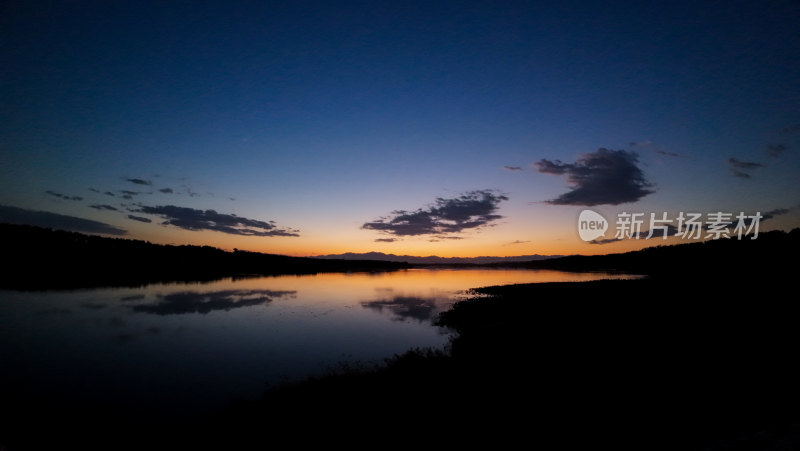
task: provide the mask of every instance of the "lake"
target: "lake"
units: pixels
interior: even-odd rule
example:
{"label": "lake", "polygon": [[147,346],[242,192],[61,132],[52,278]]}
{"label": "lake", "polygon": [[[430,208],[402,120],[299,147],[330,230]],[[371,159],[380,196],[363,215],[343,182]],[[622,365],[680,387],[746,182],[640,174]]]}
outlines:
{"label": "lake", "polygon": [[583,281],[630,276],[536,270],[450,269],[413,269],[394,272],[265,277],[200,283],[156,284],[138,288],[113,288],[36,292],[0,291],[0,351],[2,396],[12,392],[19,400],[28,396],[156,415],[202,413],[216,409],[237,398],[254,399],[270,386],[325,372],[345,361],[370,365],[414,347],[446,347],[451,332],[432,324],[437,314],[465,295],[465,290],[481,286],[552,281]]}

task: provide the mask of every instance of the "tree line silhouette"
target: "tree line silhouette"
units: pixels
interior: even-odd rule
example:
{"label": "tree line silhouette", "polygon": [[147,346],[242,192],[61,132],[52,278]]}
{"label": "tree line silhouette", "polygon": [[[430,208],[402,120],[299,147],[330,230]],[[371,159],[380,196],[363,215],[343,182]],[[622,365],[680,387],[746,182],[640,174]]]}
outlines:
{"label": "tree line silhouette", "polygon": [[357,272],[388,271],[408,268],[408,263],[356,260],[326,260],[235,250],[231,252],[208,246],[178,245],[161,245],[139,240],[103,237],[23,225],[0,224],[0,244],[8,267],[0,275],[0,287],[20,289],[47,289],[104,286],[135,286],[158,282],[207,281],[228,277],[243,277],[260,275],[309,274],[324,272]]}

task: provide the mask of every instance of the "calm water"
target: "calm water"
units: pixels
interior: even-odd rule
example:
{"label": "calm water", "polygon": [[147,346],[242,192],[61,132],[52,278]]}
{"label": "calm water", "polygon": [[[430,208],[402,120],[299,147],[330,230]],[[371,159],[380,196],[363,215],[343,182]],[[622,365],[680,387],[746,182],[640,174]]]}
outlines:
{"label": "calm water", "polygon": [[137,288],[109,288],[54,292],[0,291],[0,359],[4,389],[71,398],[74,402],[94,402],[141,409],[157,406],[161,414],[199,412],[221,406],[233,398],[254,398],[270,385],[322,372],[343,361],[377,362],[413,347],[445,347],[450,332],[431,324],[436,314],[464,295],[462,291],[474,287],[512,283],[585,280],[626,277],[617,275],[564,273],[555,271],[508,270],[416,270],[377,274],[324,274],[308,276],[285,276],[196,284],[160,284]]}

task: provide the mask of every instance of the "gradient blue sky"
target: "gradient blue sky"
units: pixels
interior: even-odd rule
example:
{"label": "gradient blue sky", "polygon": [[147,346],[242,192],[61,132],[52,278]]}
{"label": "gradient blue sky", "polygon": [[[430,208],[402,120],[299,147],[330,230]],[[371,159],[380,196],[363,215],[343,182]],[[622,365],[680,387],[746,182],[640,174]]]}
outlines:
{"label": "gradient blue sky", "polygon": [[[544,159],[569,163],[600,148],[637,152],[638,166],[656,191],[630,204],[592,206],[612,218],[619,211],[783,212],[762,227],[787,229],[800,225],[800,5],[797,1],[591,2],[257,2],[95,1],[47,2],[10,0],[0,6],[2,46],[0,78],[0,205],[91,219],[126,230],[126,236],[164,243],[191,243],[300,255],[366,251],[453,256],[614,252],[646,243],[585,244],[578,238],[574,223],[581,206],[547,204],[569,190],[565,177],[541,173],[531,164]],[[493,190],[509,198],[497,204],[499,218],[482,227],[464,230],[456,241],[427,235],[396,237],[396,242],[375,242],[388,236],[361,226],[398,210],[412,211],[474,190]],[[209,209],[299,230],[299,237],[255,237],[203,231],[131,220],[126,216],[143,205]],[[151,192],[123,202],[120,190]],[[739,171],[729,160],[763,165]],[[103,204],[119,209],[100,211],[89,206]],[[144,179],[153,185],[137,185],[125,179]]]}

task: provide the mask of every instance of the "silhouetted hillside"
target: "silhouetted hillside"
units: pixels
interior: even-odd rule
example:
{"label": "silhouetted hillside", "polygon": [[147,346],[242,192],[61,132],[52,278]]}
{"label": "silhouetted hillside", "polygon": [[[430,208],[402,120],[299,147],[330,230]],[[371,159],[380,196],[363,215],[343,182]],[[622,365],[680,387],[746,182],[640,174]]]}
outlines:
{"label": "silhouetted hillside", "polygon": [[22,289],[70,288],[93,286],[139,285],[153,282],[214,280],[224,277],[244,277],[252,275],[306,274],[322,272],[352,272],[397,270],[408,267],[405,263],[355,260],[325,260],[241,251],[228,252],[210,246],[160,245],[138,240],[109,238],[21,225],[0,224],[0,240],[4,261],[10,266],[0,276],[0,287]]}
{"label": "silhouetted hillside", "polygon": [[800,250],[800,229],[795,229],[790,232],[776,231],[761,233],[755,241],[748,238],[740,240],[734,238],[665,246],[656,246],[625,253],[594,256],[570,256],[538,261],[500,263],[489,265],[497,267],[564,270],[569,271],[603,271],[653,275],[697,276],[728,273],[732,271],[748,271],[761,272],[765,270],[765,262],[771,271],[788,271],[794,268],[775,264],[779,258],[785,257],[793,261]]}
{"label": "silhouetted hillside", "polygon": [[466,257],[413,256],[407,255],[386,254],[381,252],[353,253],[333,254],[316,256],[313,258],[326,259],[367,260],[375,260],[401,262],[424,265],[483,265],[491,263],[516,262],[526,262],[561,257],[561,255],[555,255],[551,256],[538,254],[506,257],[492,256]]}

